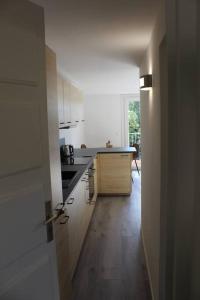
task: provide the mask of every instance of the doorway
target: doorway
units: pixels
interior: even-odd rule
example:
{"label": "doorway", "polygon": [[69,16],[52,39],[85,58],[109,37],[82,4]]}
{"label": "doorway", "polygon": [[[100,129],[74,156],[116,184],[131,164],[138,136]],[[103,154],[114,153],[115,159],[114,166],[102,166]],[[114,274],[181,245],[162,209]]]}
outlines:
{"label": "doorway", "polygon": [[[123,138],[124,142],[124,146],[132,147],[137,145],[139,153],[137,160],[137,164],[140,171],[141,167],[141,133],[140,102],[140,95],[138,94],[134,94],[130,95],[123,95],[123,125],[124,131],[123,129],[124,134]],[[136,165],[134,161],[133,162],[132,166],[133,170],[136,170]]]}

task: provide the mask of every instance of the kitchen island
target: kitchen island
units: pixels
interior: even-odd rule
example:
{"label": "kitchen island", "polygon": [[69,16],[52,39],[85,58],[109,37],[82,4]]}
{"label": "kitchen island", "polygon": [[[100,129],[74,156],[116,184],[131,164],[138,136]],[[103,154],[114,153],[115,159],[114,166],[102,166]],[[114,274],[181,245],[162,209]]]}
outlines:
{"label": "kitchen island", "polygon": [[126,195],[130,194],[132,190],[131,167],[132,160],[133,154],[136,150],[135,147],[119,147],[115,148],[95,148],[75,149],[75,156],[87,157],[96,158],[97,178],[97,195]]}
{"label": "kitchen island", "polygon": [[[76,162],[72,165],[62,164],[62,172],[76,172],[75,176],[71,181],[68,187],[63,187],[63,200],[65,201],[77,184],[85,171],[90,167],[96,158],[97,178],[97,190],[96,192],[100,194],[130,194],[131,190],[131,169],[132,153],[137,150],[133,147],[127,147],[105,148],[97,148],[75,149],[74,154],[75,158],[83,157],[87,157],[88,159],[85,164],[76,164]],[[120,186],[122,183],[126,186],[126,190],[121,190],[123,192],[120,193]],[[108,157],[104,155],[109,154]]]}

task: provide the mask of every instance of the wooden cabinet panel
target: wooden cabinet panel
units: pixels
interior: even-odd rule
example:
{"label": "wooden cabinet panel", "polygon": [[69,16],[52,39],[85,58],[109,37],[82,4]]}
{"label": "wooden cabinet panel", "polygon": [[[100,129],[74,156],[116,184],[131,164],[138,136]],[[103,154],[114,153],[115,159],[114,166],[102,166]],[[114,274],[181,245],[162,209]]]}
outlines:
{"label": "wooden cabinet panel", "polygon": [[83,118],[83,99],[81,91],[77,88],[75,86],[71,85],[70,88],[71,107],[71,119],[73,123],[80,123]]}
{"label": "wooden cabinet panel", "polygon": [[107,153],[105,154],[100,154],[98,160],[99,158],[99,171],[98,169],[99,179],[98,181],[99,185],[99,193],[110,194],[130,194],[131,190],[131,155],[129,154],[124,153],[116,154],[117,153],[111,154]]}
{"label": "wooden cabinet panel", "polygon": [[70,278],[72,278],[75,270],[76,266],[86,234],[93,210],[94,210],[94,204],[90,204],[89,200],[88,181],[88,175],[86,171],[72,193],[67,200],[66,203],[67,214],[69,215],[68,228],[69,253],[69,259],[70,263],[69,267],[70,271]]}
{"label": "wooden cabinet panel", "polygon": [[64,97],[64,119],[65,123],[69,123],[70,124],[72,123],[71,110],[71,87],[70,83],[66,80],[63,80]]}
{"label": "wooden cabinet panel", "polygon": [[69,251],[69,267],[70,277],[72,278],[76,263],[77,261],[78,253],[79,235],[78,237],[79,227],[79,202],[77,197],[78,191],[78,186],[74,192],[69,196],[66,203],[67,213],[69,217],[68,226],[68,231]]}
{"label": "wooden cabinet panel", "polygon": [[73,85],[67,80],[63,78],[59,73],[58,76],[57,82],[58,96],[58,103],[59,119],[59,123],[61,124],[65,123],[66,124],[73,125],[77,124],[76,125],[84,119],[83,97],[83,95],[81,91]]}
{"label": "wooden cabinet panel", "polygon": [[69,298],[67,297],[70,296],[72,291],[71,288],[70,273],[69,264],[70,260],[69,253],[69,247],[68,226],[68,222],[62,225],[63,221],[63,216],[60,216],[56,221],[54,224],[55,239],[56,243],[57,262],[59,279],[60,295],[60,300],[64,300]]}
{"label": "wooden cabinet panel", "polygon": [[60,74],[58,74],[57,79],[57,87],[58,103],[58,109],[59,123],[61,124],[65,122],[64,113],[64,93],[63,80]]}

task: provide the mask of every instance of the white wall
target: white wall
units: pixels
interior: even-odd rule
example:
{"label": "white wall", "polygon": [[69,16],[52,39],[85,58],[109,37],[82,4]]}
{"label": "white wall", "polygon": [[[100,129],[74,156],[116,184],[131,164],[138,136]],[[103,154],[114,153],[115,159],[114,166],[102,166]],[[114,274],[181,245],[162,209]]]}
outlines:
{"label": "white wall", "polygon": [[107,141],[110,140],[112,145],[115,147],[119,147],[123,145],[122,138],[122,112],[121,108],[122,108],[121,96],[119,95],[87,95],[85,98],[85,121],[86,119],[85,125],[86,143],[87,147],[105,147]]}
{"label": "white wall", "polygon": [[144,91],[141,92],[141,131],[142,153],[142,232],[148,270],[152,289],[153,299],[158,300],[159,298],[159,293],[160,243],[160,199],[161,177],[160,171],[161,167],[161,136],[160,93],[159,55],[159,46],[165,34],[165,24],[164,9],[162,9],[159,16],[158,20],[153,32],[152,38],[143,60],[140,70],[141,75],[148,74],[152,74],[153,78],[153,86],[152,91],[148,92]]}

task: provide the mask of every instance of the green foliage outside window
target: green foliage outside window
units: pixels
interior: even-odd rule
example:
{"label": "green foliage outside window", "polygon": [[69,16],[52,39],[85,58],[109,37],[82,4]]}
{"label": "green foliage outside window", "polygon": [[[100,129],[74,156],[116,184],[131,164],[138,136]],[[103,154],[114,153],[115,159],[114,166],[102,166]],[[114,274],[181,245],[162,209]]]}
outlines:
{"label": "green foliage outside window", "polygon": [[128,113],[129,121],[129,133],[140,133],[140,103],[139,101],[135,101],[133,102],[129,102],[129,109]]}

